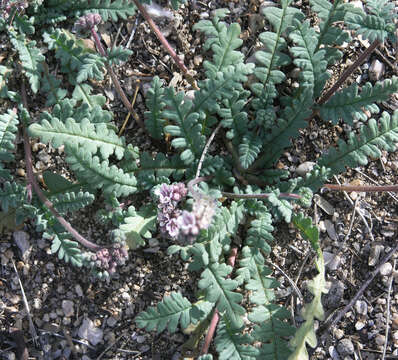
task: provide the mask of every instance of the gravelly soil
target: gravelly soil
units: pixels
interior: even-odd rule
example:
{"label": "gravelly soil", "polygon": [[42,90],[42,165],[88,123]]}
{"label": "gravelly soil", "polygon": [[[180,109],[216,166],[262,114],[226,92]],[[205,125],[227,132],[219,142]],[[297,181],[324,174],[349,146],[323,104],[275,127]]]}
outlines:
{"label": "gravelly soil", "polygon": [[[178,290],[191,299],[194,295],[197,279],[187,272],[185,264],[177,258],[166,255],[168,242],[159,236],[145,248],[131,252],[129,262],[110,283],[93,282],[85,272],[66,265],[51,254],[50,244],[34,231],[28,222],[16,232],[3,234],[0,243],[1,262],[0,279],[0,359],[14,359],[17,352],[8,334],[13,329],[20,329],[26,338],[30,359],[181,359],[182,344],[190,337],[183,334],[151,333],[138,329],[134,323],[134,318],[139,312],[156,303],[171,291]],[[321,241],[327,266],[327,280],[330,286],[329,294],[324,296],[323,302],[328,316],[338,312],[352,297],[378,263],[395,245],[398,222],[397,196],[387,193],[349,194],[324,192],[320,194],[319,206],[315,204],[308,212],[321,229]],[[398,307],[396,259],[396,254],[381,271],[352,310],[347,313],[334,329],[320,329],[318,346],[310,352],[313,359],[381,359],[384,342],[388,341],[386,358],[398,358]],[[249,58],[256,47],[255,37],[261,30],[261,19],[257,15],[261,0],[241,1],[195,1],[175,13],[172,21],[167,16],[154,19],[180,54],[184,54],[184,62],[198,80],[202,76],[201,63],[206,56],[201,49],[202,37],[192,30],[192,25],[218,7],[230,7],[232,20],[240,23],[245,44],[242,50]],[[117,43],[125,46],[133,33],[130,47],[134,52],[132,58],[117,71],[128,96],[133,96],[137,78],[141,81],[136,107],[140,116],[145,110],[143,99],[145,88],[154,75],[159,75],[167,84],[186,89],[190,86],[183,80],[167,54],[139,15],[115,24],[105,24],[100,29],[105,41],[108,33],[112,44],[120,27]],[[306,297],[304,282],[314,276],[312,257],[308,244],[300,239],[293,228],[281,226],[275,234],[277,241],[270,260],[270,266],[277,265],[286,271],[290,278],[294,279]],[[344,137],[353,129],[325,124],[313,120],[277,165],[294,171],[300,164],[314,160],[339,137]],[[390,153],[364,167],[350,170],[338,178],[341,183],[397,184],[398,154]],[[60,151],[39,144],[33,147],[37,170],[57,170],[69,175]],[[100,239],[107,233],[93,218],[95,205],[72,219],[74,225],[91,239]],[[378,59],[386,65],[385,78],[391,77],[395,72],[386,62],[395,53],[392,44],[387,44],[380,54],[374,54],[348,82],[357,81],[361,84],[368,78],[367,68],[373,60]],[[286,277],[276,269],[274,274],[281,284],[278,294],[278,302],[294,308],[294,322],[300,323],[299,304]],[[125,129],[128,140],[145,150],[156,151],[156,147],[135,123]],[[107,79],[103,84],[109,103],[109,108],[116,113],[116,121],[121,125],[126,113]],[[20,286],[12,264],[13,260],[16,265],[40,342],[35,347]],[[359,40],[346,50],[347,54],[342,63],[335,68],[334,79],[364,46]],[[30,248],[23,259],[14,238],[26,238]],[[389,112],[396,107],[398,95],[381,107]],[[295,5],[307,10],[308,1],[296,1]],[[24,165],[20,151],[18,166],[22,177]],[[387,311],[388,315],[389,335],[386,340]],[[91,339],[91,344],[85,342],[84,337]]]}

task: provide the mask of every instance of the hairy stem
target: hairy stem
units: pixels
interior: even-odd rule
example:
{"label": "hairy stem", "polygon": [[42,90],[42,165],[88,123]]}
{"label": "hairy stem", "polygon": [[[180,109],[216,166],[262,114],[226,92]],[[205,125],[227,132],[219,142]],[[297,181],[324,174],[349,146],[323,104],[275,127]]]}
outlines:
{"label": "hairy stem", "polygon": [[199,89],[194,79],[188,72],[188,70],[182,61],[178,56],[162,33],[152,19],[148,13],[143,5],[137,0],[133,0],[135,5],[143,16],[152,30],[155,34],[163,46],[167,51],[173,59],[184,75],[193,88],[197,90]]}
{"label": "hairy stem", "polygon": [[200,158],[197,169],[195,178],[199,178],[201,169],[202,167],[205,156],[216,134],[220,128],[221,126],[221,121],[216,128],[214,130],[206,143]]}
{"label": "hairy stem", "polygon": [[344,185],[330,184],[326,184],[322,187],[335,191],[358,192],[398,192],[398,185],[390,185],[370,186],[372,185],[366,186]]}
{"label": "hairy stem", "polygon": [[318,101],[318,105],[322,104],[329,100],[330,98],[338,89],[353,72],[364,62],[367,58],[380,44],[380,40],[375,40],[357,59],[352,65],[347,68],[336,82]]}
{"label": "hairy stem", "polygon": [[[206,335],[202,349],[200,354],[202,355],[207,354],[212,340],[214,336],[215,331],[220,318],[217,307],[214,311],[210,324],[208,332]],[[227,262],[230,266],[234,267],[236,258],[237,257],[238,249],[235,247],[231,249]]]}
{"label": "hairy stem", "polygon": [[[257,199],[255,198],[261,199],[268,198],[272,193],[249,194],[238,194],[227,192],[221,192],[222,195],[227,198],[236,199]],[[194,194],[197,193],[193,186],[202,181],[207,181],[211,180],[214,176],[207,176],[205,177],[198,177],[194,179],[189,181],[187,185],[189,191]],[[301,199],[301,196],[297,194],[291,193],[280,193],[277,198],[299,199]]]}
{"label": "hairy stem", "polygon": [[[102,247],[91,242],[78,233],[71,225],[71,224],[62,217],[57,211],[54,207],[51,201],[47,199],[47,198],[42,191],[36,180],[33,172],[32,157],[31,149],[29,141],[29,137],[27,133],[26,127],[24,125],[23,130],[23,138],[25,154],[25,159],[26,169],[28,181],[43,204],[48,208],[53,215],[64,228],[82,245],[93,251],[98,251]],[[21,94],[24,106],[28,111],[25,85],[22,81],[21,90]]]}
{"label": "hairy stem", "polygon": [[[120,97],[124,105],[127,109],[133,116],[141,128],[145,129],[144,125],[138,115],[134,110],[123,90],[117,77],[112,68],[109,64],[106,64],[106,68],[109,73],[116,90]],[[97,48],[99,52],[102,56],[107,57],[106,53],[102,45],[99,37],[94,27],[91,28],[91,33],[94,39]]]}
{"label": "hairy stem", "polygon": [[[233,199],[264,199],[269,197],[272,193],[251,194],[238,194],[227,192],[221,192],[223,196]],[[291,193],[281,193],[276,197],[280,198],[295,199],[301,199],[301,196],[297,194]]]}

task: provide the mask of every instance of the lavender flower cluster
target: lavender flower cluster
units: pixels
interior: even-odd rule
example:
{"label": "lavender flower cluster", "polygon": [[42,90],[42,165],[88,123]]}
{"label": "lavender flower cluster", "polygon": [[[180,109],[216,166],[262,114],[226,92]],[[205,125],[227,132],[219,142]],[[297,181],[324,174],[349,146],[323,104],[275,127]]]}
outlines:
{"label": "lavender flower cluster", "polygon": [[100,14],[96,13],[89,13],[79,18],[74,25],[74,30],[79,31],[81,32],[90,30],[95,26],[101,23],[102,19]]}
{"label": "lavender flower cluster", "polygon": [[171,185],[163,184],[154,192],[158,197],[158,214],[157,218],[160,226],[160,231],[165,235],[172,239],[192,243],[201,229],[208,229],[215,211],[215,204],[213,199],[203,196],[195,197],[192,211],[182,210],[177,207],[180,201],[186,197],[188,191],[184,183],[177,183]]}
{"label": "lavender flower cluster", "polygon": [[106,247],[102,248],[92,255],[90,259],[93,264],[100,270],[108,272],[111,275],[115,273],[117,265],[124,265],[127,259],[128,259],[128,255],[127,246],[120,243],[114,243],[111,247],[107,248]]}

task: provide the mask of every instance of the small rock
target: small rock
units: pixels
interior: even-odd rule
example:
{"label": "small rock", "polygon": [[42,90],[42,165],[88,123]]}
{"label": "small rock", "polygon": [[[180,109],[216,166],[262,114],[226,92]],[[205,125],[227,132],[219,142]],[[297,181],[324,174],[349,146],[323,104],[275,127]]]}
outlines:
{"label": "small rock", "polygon": [[170,11],[154,3],[150,5],[145,4],[142,6],[144,6],[151,17],[157,19],[164,19],[169,21],[173,19],[173,13]]}
{"label": "small rock", "polygon": [[15,360],[16,358],[15,354],[13,352],[9,351],[5,351],[3,352],[2,353],[2,358],[5,360]]}
{"label": "small rock", "polygon": [[385,336],[381,334],[378,334],[375,338],[375,343],[380,346],[383,346],[385,342]]}
{"label": "small rock", "polygon": [[392,328],[394,329],[398,329],[398,315],[394,315],[392,319]]}
{"label": "small rock", "polygon": [[129,293],[127,292],[123,292],[121,295],[122,299],[126,301],[131,301],[131,297]]}
{"label": "small rock", "polygon": [[14,240],[19,249],[20,249],[23,261],[27,260],[31,251],[31,247],[29,241],[29,234],[23,231],[14,231],[13,236]]}
{"label": "small rock", "polygon": [[354,352],[354,346],[351,340],[349,339],[344,339],[340,340],[337,346],[337,350],[340,355],[344,357],[348,355],[352,355]]}
{"label": "small rock", "polygon": [[318,229],[323,233],[326,232],[326,228],[325,223],[323,220],[321,220],[318,225]]}
{"label": "small rock", "polygon": [[334,271],[338,269],[341,263],[341,259],[340,256],[334,254],[326,251],[323,252],[325,263],[325,267],[331,271]]}
{"label": "small rock", "polygon": [[334,225],[330,220],[326,220],[324,221],[326,229],[326,230],[329,236],[332,240],[336,241],[338,238]]}
{"label": "small rock", "polygon": [[197,56],[194,56],[193,63],[194,61],[195,66],[199,66],[203,61],[203,57],[199,55],[195,55]]}
{"label": "small rock", "polygon": [[398,331],[394,331],[392,334],[392,336],[393,342],[395,347],[398,347]]}
{"label": "small rock", "polygon": [[46,269],[50,271],[50,272],[54,272],[55,268],[55,265],[51,262],[50,262],[46,264]]}
{"label": "small rock", "polygon": [[137,343],[144,343],[146,338],[145,337],[145,336],[138,335],[136,339]]}
{"label": "small rock", "polygon": [[101,342],[103,337],[103,331],[99,328],[95,327],[93,323],[90,319],[86,318],[83,321],[83,322],[78,331],[78,335],[79,337],[87,340],[94,346]]}
{"label": "small rock", "polygon": [[368,307],[366,302],[362,300],[357,300],[355,304],[355,308],[356,312],[360,315],[367,315]]}
{"label": "small rock", "polygon": [[23,168],[19,168],[16,170],[16,174],[21,177],[25,177],[25,173],[26,174],[24,169]]}
{"label": "small rock", "polygon": [[335,329],[333,333],[334,333],[334,337],[339,340],[344,336],[344,331],[341,329],[337,329],[339,328]]}
{"label": "small rock", "polygon": [[44,164],[48,164],[51,160],[51,156],[47,153],[46,149],[41,150],[38,154],[38,159],[44,163]]}
{"label": "small rock", "polygon": [[364,6],[362,2],[363,1],[356,0],[355,1],[351,1],[350,4],[351,5],[364,11],[366,10],[364,10]]}
{"label": "small rock", "polygon": [[333,309],[337,308],[340,304],[342,302],[345,288],[343,283],[341,281],[337,280],[337,281],[333,282],[330,288],[328,293],[323,297],[323,301],[326,308],[329,309]]}
{"label": "small rock", "polygon": [[373,81],[377,81],[380,80],[382,76],[383,76],[385,71],[385,67],[384,63],[380,62],[379,60],[375,59],[371,64],[369,70],[368,69],[370,81],[371,80]]}
{"label": "small rock", "polygon": [[297,176],[298,175],[302,177],[306,175],[306,174],[312,170],[315,164],[316,163],[309,161],[307,161],[299,165],[296,169]]}
{"label": "small rock", "polygon": [[398,169],[398,161],[392,161],[391,164],[391,169],[395,171],[397,171]]}
{"label": "small rock", "polygon": [[378,262],[381,253],[384,249],[384,246],[382,245],[376,245],[371,248],[368,261],[368,265],[371,266],[375,266]]}
{"label": "small rock", "polygon": [[74,305],[73,301],[69,300],[63,300],[62,303],[62,309],[66,317],[71,317],[74,313]]}
{"label": "small rock", "polygon": [[334,215],[335,211],[335,208],[325,199],[319,195],[315,193],[314,198],[314,202],[324,211],[329,215]]}
{"label": "small rock", "polygon": [[112,90],[110,89],[104,88],[104,91],[106,95],[110,101],[113,101],[115,97],[115,96]]}
{"label": "small rock", "polygon": [[332,360],[341,360],[341,359],[337,351],[335,346],[330,346],[328,350],[329,350],[329,355],[330,355]]}
{"label": "small rock", "polygon": [[364,328],[365,327],[365,323],[362,321],[357,321],[355,325],[356,330],[358,331]]}
{"label": "small rock", "polygon": [[389,262],[387,262],[381,266],[380,269],[380,274],[383,276],[387,276],[391,274],[393,269],[391,263]]}
{"label": "small rock", "polygon": [[78,296],[81,297],[83,296],[83,291],[80,285],[78,283],[75,287],[75,291]]}
{"label": "small rock", "polygon": [[116,319],[112,316],[108,318],[107,321],[107,325],[111,327],[114,327],[117,323],[117,319]]}
{"label": "small rock", "polygon": [[149,239],[148,243],[150,247],[154,247],[159,245],[159,241],[155,238],[150,238],[152,239]]}
{"label": "small rock", "polygon": [[181,359],[181,354],[178,352],[177,352],[173,354],[172,359],[173,360],[177,360]]}
{"label": "small rock", "polygon": [[146,344],[141,346],[140,345],[139,350],[142,354],[143,353],[147,352],[150,348],[150,346]]}

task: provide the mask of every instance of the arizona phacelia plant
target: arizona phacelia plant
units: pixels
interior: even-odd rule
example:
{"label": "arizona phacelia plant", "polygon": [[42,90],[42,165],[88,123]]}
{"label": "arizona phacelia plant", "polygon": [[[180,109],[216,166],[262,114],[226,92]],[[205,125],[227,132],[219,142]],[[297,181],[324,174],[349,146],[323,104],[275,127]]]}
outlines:
{"label": "arizona phacelia plant", "polygon": [[[3,213],[20,224],[28,220],[52,243],[51,249],[60,258],[78,267],[87,266],[95,276],[108,280],[127,260],[127,246],[132,252],[152,236],[164,236],[170,243],[168,253],[189,262],[188,269],[200,274],[196,301],[191,302],[179,292],[172,292],[157,305],[139,314],[135,320],[139,327],[159,331],[191,328],[195,346],[206,333],[201,350],[196,346],[186,349],[203,360],[212,358],[208,351],[212,335],[219,359],[308,359],[306,345],[315,346],[314,320],[324,318],[320,295],[326,292],[323,259],[318,240],[318,232],[309,219],[292,209],[311,205],[312,195],[332,177],[350,167],[367,164],[367,157],[378,158],[382,150],[395,151],[398,138],[398,115],[381,114],[378,121],[369,118],[363,113],[377,114],[380,110],[377,104],[398,90],[398,78],[360,85],[355,83],[339,90],[344,81],[377,46],[394,38],[394,2],[385,0],[367,0],[363,11],[344,1],[310,0],[311,19],[317,18],[317,27],[290,0],[282,0],[263,11],[265,30],[258,37],[261,47],[249,63],[239,49],[242,45],[240,24],[228,22],[228,10],[216,10],[210,20],[199,21],[194,28],[205,36],[203,49],[208,57],[203,64],[203,80],[196,82],[151,20],[139,0],[37,0],[32,1],[1,1],[0,30],[9,37],[11,55],[0,67],[0,95],[6,108],[0,116],[0,202]],[[147,110],[144,121],[135,113],[112,68],[134,55],[122,46],[104,50],[96,30],[100,22],[123,19],[133,15],[137,6],[190,84],[191,97],[165,84],[156,76],[146,96]],[[278,285],[266,263],[280,220],[294,224],[315,250],[318,275],[307,284],[313,300],[302,311],[303,324],[298,330],[289,324],[289,311],[276,303],[274,291]],[[317,159],[314,168],[303,177],[297,177],[275,165],[311,120],[353,125],[354,119],[364,122],[357,132],[352,132]],[[101,81],[109,75],[122,102],[153,141],[153,146],[168,141],[172,151],[149,154],[129,144],[116,124],[112,113],[104,109],[105,98],[93,84]],[[72,180],[46,170],[42,175],[45,188],[39,185],[33,172],[30,141],[34,138],[55,148],[63,147]],[[104,207],[97,212],[97,221],[109,225],[108,241],[91,242],[78,233],[64,217],[90,204],[100,195]],[[328,84],[330,67],[342,59],[341,45],[350,42],[352,33],[373,42],[335,84]],[[23,132],[27,181],[14,177],[17,129]],[[147,194],[152,200],[135,208],[128,197],[136,193]],[[92,36],[98,51],[86,48],[79,36]],[[286,75],[293,67],[300,71],[294,87]],[[212,155],[210,144],[213,140],[224,150]],[[34,117],[30,113],[32,103],[41,104]],[[185,1],[175,0],[171,4],[176,8]],[[29,86],[29,102],[26,95],[25,81]],[[47,63],[52,55],[58,64]]]}

